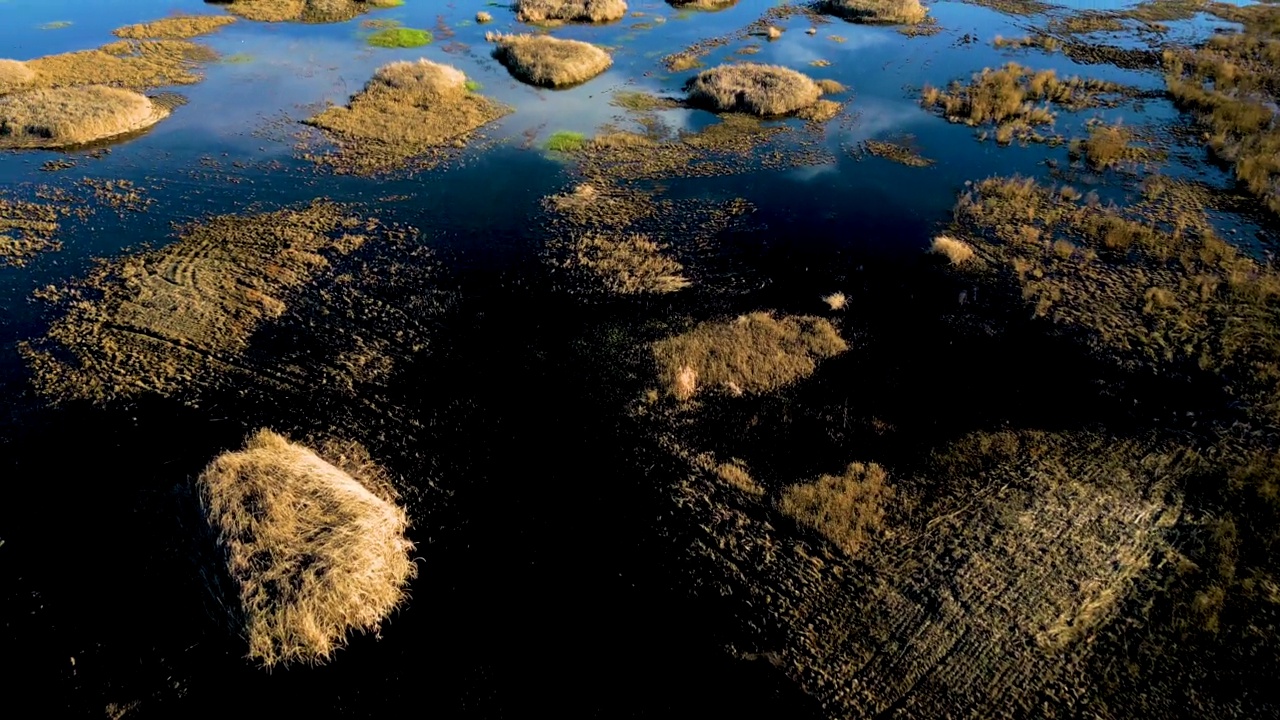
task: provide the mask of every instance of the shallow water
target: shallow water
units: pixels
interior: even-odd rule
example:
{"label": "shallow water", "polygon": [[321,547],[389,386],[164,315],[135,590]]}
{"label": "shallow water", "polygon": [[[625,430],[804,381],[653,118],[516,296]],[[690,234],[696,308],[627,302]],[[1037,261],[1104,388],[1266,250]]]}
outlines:
{"label": "shallow water", "polygon": [[[1067,147],[999,146],[918,106],[918,92],[1011,61],[1130,84],[1154,94],[1140,103],[1060,115],[1054,131],[1077,138],[1089,119],[1118,120],[1159,131],[1183,121],[1164,97],[1159,73],[1076,63],[1060,54],[994,49],[994,36],[1019,37],[1043,21],[952,1],[929,5],[942,31],[909,39],[891,28],[825,22],[812,37],[804,15],[784,20],[781,40],[736,35],[777,2],[746,0],[720,13],[680,12],[657,0],[632,2],[634,16],[604,27],[560,27],[554,35],[608,45],[616,62],[603,76],[566,91],[538,90],[519,84],[489,54],[485,31],[520,31],[510,10],[477,0],[441,4],[408,0],[405,6],[330,25],[236,23],[201,39],[225,57],[207,66],[202,84],[167,89],[189,99],[159,126],[94,158],[91,151],[0,153],[0,188],[23,197],[40,185],[69,187],[86,178],[132,181],[153,202],[142,214],[100,209],[87,221],[65,220],[61,250],[40,255],[21,267],[0,267],[0,395],[10,398],[2,449],[42,430],[22,427],[37,411],[16,344],[42,334],[50,313],[31,293],[84,275],[96,261],[171,242],[174,226],[212,214],[272,209],[322,196],[365,206],[370,214],[419,228],[444,267],[441,284],[457,295],[457,313],[440,321],[439,351],[413,386],[425,395],[422,423],[448,425],[423,452],[440,456],[413,468],[455,494],[415,537],[428,562],[412,605],[388,626],[382,644],[360,639],[328,669],[286,671],[268,680],[241,665],[232,651],[189,627],[174,633],[193,645],[147,655],[156,627],[115,628],[140,646],[122,654],[142,667],[117,683],[104,668],[122,658],[103,650],[87,671],[66,667],[56,653],[85,651],[95,633],[58,635],[38,666],[84,696],[50,701],[53,714],[105,698],[169,717],[201,704],[235,705],[220,694],[239,685],[264,694],[264,707],[366,717],[419,708],[449,716],[525,716],[533,709],[560,708],[570,716],[651,716],[728,707],[749,718],[784,709],[794,718],[814,712],[805,698],[756,665],[732,664],[717,654],[719,638],[653,580],[673,570],[648,557],[646,501],[609,486],[614,466],[644,476],[627,453],[600,447],[616,430],[580,413],[609,405],[590,388],[556,391],[581,379],[573,368],[558,366],[634,310],[569,303],[544,287],[540,199],[575,182],[567,164],[538,149],[557,130],[593,133],[603,124],[635,121],[608,100],[618,90],[641,90],[678,97],[690,73],[668,73],[659,59],[698,41],[724,35],[733,38],[702,59],[709,67],[755,45],[751,61],[782,64],[848,85],[848,107],[824,129],[815,161],[785,170],[745,169],[729,176],[660,182],[669,198],[746,199],[757,209],[738,236],[732,276],[752,300],[807,310],[818,295],[850,283],[866,265],[909,265],[948,218],[964,183],[999,174],[1053,178],[1048,159],[1066,167]],[[487,140],[438,170],[365,178],[329,174],[297,156],[300,121],[327,103],[343,103],[386,61],[421,57],[454,64],[515,112],[481,132]],[[218,6],[192,0],[10,0],[0,5],[0,56],[22,59],[104,45],[114,28],[179,12],[220,12]],[[203,415],[159,404],[160,419],[139,409],[118,418],[89,414],[70,425],[111,465],[108,453],[140,449],[129,420],[156,434],[167,448],[155,465],[181,475],[197,471],[210,446],[187,432],[228,440],[271,411],[227,403]],[[387,19],[436,32],[433,45],[389,51],[364,45],[366,19]],[[861,141],[907,137],[935,166],[921,170],[853,153]],[[24,555],[5,615],[42,604],[37,555]],[[1225,185],[1226,176],[1194,154],[1160,168],[1166,173]],[[53,611],[75,612],[95,603],[72,581],[51,591]],[[709,112],[681,109],[661,113],[670,128],[695,130],[713,121]],[[1240,230],[1241,244],[1260,250],[1255,220],[1223,215],[1220,224]],[[1072,178],[1108,198],[1127,192],[1114,175]],[[133,566],[115,557],[88,577],[127,582]],[[1202,19],[1173,24],[1172,39],[1201,36],[1220,24]],[[154,508],[171,509],[159,492],[124,522],[146,524]],[[682,314],[679,305],[656,302],[636,312],[658,318]],[[111,528],[88,507],[70,513],[92,531]],[[126,551],[144,552],[148,534],[136,528],[124,531]],[[1132,4],[1084,0],[1063,8],[1100,10]],[[0,555],[40,537],[26,526]],[[65,157],[77,165],[47,173],[41,163]],[[104,480],[50,476],[73,493],[78,484]],[[495,23],[477,26],[472,17],[480,8],[494,13]],[[735,309],[738,295],[728,293],[708,306]],[[73,23],[57,31],[36,29],[59,19]],[[26,480],[34,474],[29,464],[12,472]],[[103,501],[100,486],[79,500]],[[474,472],[474,485],[449,476]],[[470,515],[491,503],[491,517]],[[71,544],[93,541],[86,529]]]}

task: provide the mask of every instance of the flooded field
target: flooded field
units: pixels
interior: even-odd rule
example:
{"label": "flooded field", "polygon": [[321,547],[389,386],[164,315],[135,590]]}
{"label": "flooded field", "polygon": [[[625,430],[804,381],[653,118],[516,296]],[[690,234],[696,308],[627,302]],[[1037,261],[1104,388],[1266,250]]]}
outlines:
{"label": "flooded field", "polygon": [[1280,490],[1280,124],[1280,4],[1191,0],[828,0],[521,0],[514,2],[395,0],[0,0],[0,636],[14,698],[40,717],[168,718],[281,713],[367,718],[421,711],[443,717],[669,717],[693,712],[755,717],[1268,717],[1280,712]]}

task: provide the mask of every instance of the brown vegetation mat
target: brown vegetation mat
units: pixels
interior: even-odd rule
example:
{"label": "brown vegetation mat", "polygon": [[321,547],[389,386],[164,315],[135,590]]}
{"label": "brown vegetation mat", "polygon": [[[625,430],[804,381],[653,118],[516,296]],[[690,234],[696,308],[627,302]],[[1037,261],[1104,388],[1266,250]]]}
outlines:
{"label": "brown vegetation mat", "polygon": [[406,599],[404,585],[417,574],[409,554],[414,546],[403,536],[408,524],[406,514],[385,493],[391,486],[368,464],[358,468],[355,476],[320,457],[315,452],[264,429],[249,438],[243,450],[221,454],[198,476],[197,487],[206,518],[225,557],[226,571],[236,591],[230,600],[232,628],[247,639],[249,658],[267,668],[280,664],[327,661],[353,631],[376,632],[384,619]]}
{"label": "brown vegetation mat", "polygon": [[116,36],[129,39],[183,39],[211,33],[235,21],[235,18],[223,15],[179,15],[165,18],[151,22],[126,26],[112,31]]}
{"label": "brown vegetation mat", "polygon": [[[863,496],[857,483],[846,502],[868,516],[855,562],[817,536],[802,540],[768,513],[769,488],[744,492],[739,473],[723,473],[709,455],[690,457],[691,475],[675,489],[680,521],[694,533],[690,551],[707,583],[705,595],[742,613],[745,637],[729,649],[742,658],[767,660],[793,679],[834,717],[979,717],[1036,715],[1048,704],[1061,714],[1087,711],[1095,689],[1087,673],[1097,636],[1104,633],[1162,556],[1166,536],[1182,511],[1174,489],[1195,464],[1183,451],[1150,443],[1082,434],[1000,433],[968,436],[929,459],[923,479],[903,478],[894,484],[899,495],[882,531],[874,521],[879,492]],[[919,494],[923,488],[948,488],[945,499]]]}
{"label": "brown vegetation mat", "polygon": [[763,312],[755,312],[732,320],[702,323],[683,333],[656,342],[652,348],[659,384],[664,394],[682,401],[691,399],[697,394],[709,391],[738,395],[770,392],[809,376],[815,371],[819,362],[843,353],[849,347],[827,319],[807,316],[779,317]]}
{"label": "brown vegetation mat", "polygon": [[400,0],[238,0],[228,3],[224,1],[217,4],[223,4],[227,11],[249,20],[264,22],[289,22],[322,23],[345,22],[371,10],[400,5]]}
{"label": "brown vegetation mat", "polygon": [[568,22],[591,23],[599,23],[616,21],[624,17],[627,11],[627,3],[623,0],[517,0],[515,4],[517,20],[528,23],[553,24]]}
{"label": "brown vegetation mat", "polygon": [[197,73],[199,63],[217,59],[217,53],[208,47],[183,40],[120,40],[95,49],[46,56],[29,60],[26,64],[36,75],[30,86],[35,88],[83,85],[109,85],[135,89],[198,83],[203,78]]}
{"label": "brown vegetation mat", "polygon": [[1209,132],[1207,144],[1215,155],[1233,165],[1237,180],[1276,213],[1280,213],[1280,130],[1274,121],[1276,103],[1280,94],[1280,7],[1272,5],[1255,5],[1231,10],[1222,7],[1217,12],[1226,18],[1244,24],[1244,32],[1214,34],[1203,47],[1192,50],[1166,50],[1165,57],[1167,87],[1178,106],[1195,113]]}
{"label": "brown vegetation mat", "polygon": [[497,44],[493,54],[517,78],[530,84],[547,87],[565,87],[586,82],[607,70],[612,64],[612,58],[605,50],[586,42],[559,39],[544,35],[516,35],[486,34],[487,39]]}
{"label": "brown vegetation mat", "polygon": [[346,253],[360,246],[374,226],[332,204],[316,203],[306,208],[245,216],[220,216],[184,228],[178,241],[161,249],[126,258],[95,271],[75,292],[79,297],[53,325],[45,338],[23,348],[39,392],[56,401],[86,399],[100,402],[152,392],[164,395],[178,394],[198,379],[205,381],[225,373],[288,374],[288,368],[246,368],[240,358],[252,333],[264,322],[282,315],[295,292],[329,265],[329,253]]}
{"label": "brown vegetation mat", "polygon": [[927,11],[919,0],[822,0],[819,7],[822,11],[854,22],[873,24],[915,24],[923,22],[927,15]]}
{"label": "brown vegetation mat", "polygon": [[994,126],[996,141],[1006,144],[1015,140],[1046,141],[1035,128],[1052,125],[1055,117],[1049,106],[1054,105],[1073,112],[1083,109],[1117,104],[1120,96],[1133,92],[1130,88],[1106,81],[1073,77],[1062,79],[1052,70],[1035,71],[1015,63],[1010,63],[998,70],[986,69],[974,76],[968,85],[955,81],[945,90],[926,85],[922,91],[921,102],[926,107],[935,108],[950,121],[975,126]]}
{"label": "brown vegetation mat", "polygon": [[22,89],[34,81],[35,73],[25,62],[9,59],[0,59],[0,95]]}
{"label": "brown vegetation mat", "polygon": [[65,87],[31,90],[0,96],[0,149],[63,148],[91,143],[133,133],[150,127],[169,115],[170,108],[135,91],[96,85],[79,87]]}
{"label": "brown vegetation mat", "polygon": [[973,271],[1017,288],[1034,313],[1084,341],[1096,354],[1117,360],[1122,366],[1158,373],[1164,377],[1198,377],[1270,417],[1280,417],[1280,270],[1246,256],[1215,235],[1198,205],[1179,202],[1169,183],[1148,183],[1142,204],[1126,209],[1103,205],[1069,188],[1052,189],[1028,179],[990,179],[977,183],[955,208],[957,225],[984,262],[965,264]]}
{"label": "brown vegetation mat", "polygon": [[760,116],[779,116],[793,113],[816,103],[823,92],[812,79],[802,73],[780,66],[749,63],[718,66],[700,73],[688,82],[687,88],[690,104],[709,108],[718,112],[743,112]]}
{"label": "brown vegetation mat", "polygon": [[37,254],[58,249],[61,244],[56,238],[60,220],[69,210],[65,204],[28,202],[0,197],[0,266],[9,265],[21,266]]}
{"label": "brown vegetation mat", "polygon": [[924,157],[906,142],[901,142],[867,140],[860,144],[859,148],[862,153],[894,162],[911,167],[921,168],[933,166],[934,160]]}
{"label": "brown vegetation mat", "polygon": [[646,235],[636,233],[616,234],[585,233],[571,241],[571,251],[562,266],[570,272],[591,276],[607,293],[623,295],[672,293],[688,287],[691,283],[683,274],[683,266],[665,253],[666,248]]}
{"label": "brown vegetation mat", "polygon": [[1138,142],[1140,138],[1134,130],[1119,123],[1111,124],[1096,122],[1089,124],[1087,138],[1072,141],[1070,148],[1072,156],[1083,160],[1092,170],[1099,171],[1131,166],[1160,158],[1163,154]]}
{"label": "brown vegetation mat", "polygon": [[325,131],[338,145],[337,153],[315,158],[343,172],[368,173],[393,169],[411,160],[429,166],[440,162],[464,146],[475,130],[506,115],[510,109],[466,88],[466,76],[455,68],[421,59],[415,62],[398,61],[382,66],[345,107],[331,107],[305,121]]}

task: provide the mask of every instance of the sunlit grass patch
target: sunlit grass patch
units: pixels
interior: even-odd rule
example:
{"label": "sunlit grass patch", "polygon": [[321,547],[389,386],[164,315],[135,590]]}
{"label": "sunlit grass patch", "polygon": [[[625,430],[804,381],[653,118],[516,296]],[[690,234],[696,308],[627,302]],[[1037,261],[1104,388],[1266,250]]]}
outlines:
{"label": "sunlit grass patch", "polygon": [[616,21],[624,17],[627,10],[627,3],[623,0],[515,0],[516,18],[523,23],[557,23],[564,22],[597,23]]}
{"label": "sunlit grass patch", "polygon": [[563,130],[554,132],[548,139],[544,145],[545,149],[552,152],[565,153],[575,152],[581,150],[587,142],[586,136],[580,132]]}
{"label": "sunlit grass patch", "polygon": [[169,108],[152,102],[148,97],[130,90],[92,85],[90,86],[31,90],[0,96],[0,148],[58,148],[84,144],[119,136],[149,127],[169,115]]}
{"label": "sunlit grass patch", "polygon": [[572,40],[564,40],[545,35],[505,35],[497,33],[486,33],[486,40],[495,43],[494,56],[518,79],[531,84],[546,87],[564,87],[585,82],[597,76],[612,65],[612,58],[606,51],[589,43]]}
{"label": "sunlit grass patch", "polygon": [[375,47],[388,48],[411,48],[424,46],[433,42],[434,36],[431,31],[413,28],[395,27],[397,28],[384,28],[369,35],[366,39],[367,44]]}
{"label": "sunlit grass patch", "polygon": [[414,545],[404,537],[409,519],[387,494],[385,480],[370,472],[375,468],[367,462],[341,469],[311,450],[264,429],[249,438],[243,450],[221,454],[201,473],[196,483],[206,519],[225,558],[226,570],[235,591],[230,612],[233,628],[247,640],[249,658],[266,668],[291,663],[310,664],[329,660],[353,632],[376,632],[387,616],[406,599],[405,586],[417,573],[410,555]]}
{"label": "sunlit grass patch", "polygon": [[821,88],[809,76],[781,66],[742,63],[720,66],[704,71],[686,84],[690,102],[720,112],[745,112],[761,116],[778,116],[792,113],[817,103],[822,93]]}
{"label": "sunlit grass patch", "polygon": [[927,15],[927,11],[919,0],[822,0],[818,6],[821,11],[855,22],[873,24],[915,24],[924,21]]}
{"label": "sunlit grass patch", "polygon": [[112,31],[117,37],[132,39],[184,39],[210,33],[236,21],[235,17],[224,15],[180,15],[149,22],[122,27]]}
{"label": "sunlit grass patch", "polygon": [[778,502],[778,509],[799,524],[816,531],[849,556],[855,556],[882,530],[886,504],[893,496],[885,471],[877,464],[852,463],[839,475],[823,475],[812,482],[791,486],[784,491]]}

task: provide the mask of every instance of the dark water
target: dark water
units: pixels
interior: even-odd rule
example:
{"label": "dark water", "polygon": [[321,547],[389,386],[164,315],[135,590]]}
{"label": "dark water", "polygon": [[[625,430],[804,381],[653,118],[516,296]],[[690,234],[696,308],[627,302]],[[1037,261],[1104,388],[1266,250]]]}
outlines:
{"label": "dark water", "polygon": [[[765,662],[733,661],[721,651],[729,626],[674,590],[686,570],[671,562],[680,540],[654,530],[664,509],[650,460],[628,440],[623,408],[639,387],[603,349],[641,323],[767,307],[811,312],[819,294],[844,287],[866,303],[903,303],[901,314],[880,319],[885,328],[916,316],[909,304],[942,301],[900,284],[968,181],[1012,172],[1047,177],[1046,158],[1065,162],[1066,148],[999,147],[918,107],[917,88],[949,82],[1011,58],[988,44],[995,35],[1022,36],[1029,20],[948,1],[929,6],[944,31],[908,40],[893,29],[831,23],[808,37],[805,17],[791,19],[780,41],[735,40],[704,58],[711,66],[747,44],[763,45],[753,61],[779,63],[850,85],[854,99],[822,140],[830,160],[803,168],[663,183],[670,198],[749,199],[757,208],[746,227],[727,237],[735,292],[645,303],[585,304],[556,291],[543,261],[538,200],[572,182],[563,165],[536,148],[558,129],[585,132],[627,117],[607,101],[619,89],[678,94],[687,74],[667,74],[658,58],[696,41],[742,29],[774,3],[750,0],[718,13],[679,12],[651,0],[630,7],[647,15],[603,27],[566,27],[555,34],[611,46],[616,65],[603,76],[570,91],[538,91],[514,82],[488,54],[483,31],[515,29],[511,11],[480,2],[408,3],[370,16],[437,31],[435,45],[410,51],[365,48],[359,21],[330,25],[236,23],[202,40],[236,62],[212,63],[202,84],[172,89],[190,100],[156,128],[96,159],[83,152],[0,154],[0,185],[21,196],[39,183],[64,187],[84,178],[128,179],[154,201],[145,213],[97,212],[89,222],[67,221],[61,250],[0,271],[0,388],[7,400],[0,454],[0,584],[11,701],[41,716],[102,716],[107,703],[133,707],[129,716],[168,717],[293,714],[379,717],[415,711],[447,717],[526,717],[538,710],[571,717],[662,717],[697,712],[753,717],[809,717],[818,711]],[[49,318],[30,293],[84,274],[94,261],[171,241],[173,226],[212,214],[277,208],[318,197],[363,204],[372,215],[420,228],[441,267],[436,289],[447,296],[429,354],[401,380],[409,441],[380,433],[391,469],[422,488],[411,498],[422,569],[410,605],[389,622],[381,639],[359,638],[328,667],[261,673],[239,660],[239,649],[208,621],[187,538],[198,521],[176,487],[258,425],[319,430],[313,418],[346,408],[244,403],[229,395],[197,411],[154,400],[126,408],[45,410],[29,392],[16,343],[40,334]],[[448,169],[372,179],[330,176],[294,157],[295,124],[325,102],[344,102],[385,61],[418,57],[453,63],[516,111],[485,132],[497,145],[469,153]],[[0,55],[22,59],[104,44],[113,28],[178,12],[218,11],[195,0],[0,1]],[[1159,98],[1123,107],[1061,116],[1056,131],[1077,136],[1088,118],[1158,124],[1179,122],[1171,105]],[[862,140],[907,135],[938,165],[924,171],[850,153]],[[1159,90],[1158,74],[1076,64],[1060,55],[1018,54],[1020,62]],[[663,114],[673,127],[699,127],[707,114],[678,109]],[[1219,171],[1174,162],[1163,171],[1223,182]],[[73,169],[45,174],[40,163],[62,156],[78,161]],[[479,8],[494,12],[496,23],[483,28],[469,21]],[[961,417],[966,398],[956,394],[942,413]],[[1175,33],[1203,33],[1206,24],[1175,23]],[[60,19],[73,22],[61,30],[37,29]],[[1087,2],[1085,10],[1121,6]]]}

